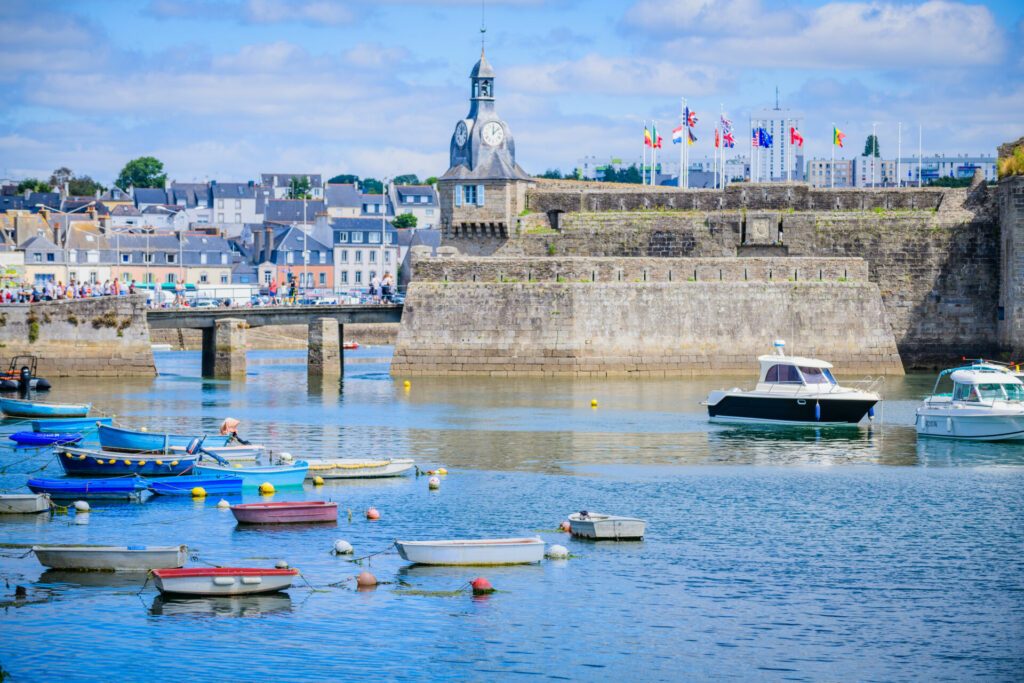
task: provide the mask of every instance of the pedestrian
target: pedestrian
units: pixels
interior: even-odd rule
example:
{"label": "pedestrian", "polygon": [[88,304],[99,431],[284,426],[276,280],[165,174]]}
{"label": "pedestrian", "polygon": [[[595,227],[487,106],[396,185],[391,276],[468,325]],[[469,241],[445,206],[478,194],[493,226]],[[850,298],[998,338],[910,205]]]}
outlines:
{"label": "pedestrian", "polygon": [[136,283],[134,279],[132,279],[129,285],[129,287],[128,291],[129,295],[134,295],[136,292]]}
{"label": "pedestrian", "polygon": [[271,303],[278,303],[277,299],[278,289],[276,278],[272,278],[269,286],[268,291]]}
{"label": "pedestrian", "polygon": [[392,297],[392,291],[393,283],[390,272],[384,274],[385,275],[381,285],[381,296],[383,301],[391,302]]}
{"label": "pedestrian", "polygon": [[175,305],[179,306],[183,306],[185,303],[185,298],[184,294],[185,286],[183,279],[178,278],[175,284]]}
{"label": "pedestrian", "polygon": [[121,288],[120,283],[117,277],[115,277],[112,284],[112,294],[115,296],[119,296],[121,292]]}

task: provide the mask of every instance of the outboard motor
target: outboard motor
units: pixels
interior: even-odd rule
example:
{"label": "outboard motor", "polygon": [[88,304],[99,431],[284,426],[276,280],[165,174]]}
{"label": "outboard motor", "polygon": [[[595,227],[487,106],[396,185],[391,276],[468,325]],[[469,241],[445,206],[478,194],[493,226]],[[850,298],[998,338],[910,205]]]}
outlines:
{"label": "outboard motor", "polygon": [[28,366],[22,366],[19,373],[18,384],[18,389],[21,394],[27,394],[31,387],[31,383],[32,377],[30,369]]}

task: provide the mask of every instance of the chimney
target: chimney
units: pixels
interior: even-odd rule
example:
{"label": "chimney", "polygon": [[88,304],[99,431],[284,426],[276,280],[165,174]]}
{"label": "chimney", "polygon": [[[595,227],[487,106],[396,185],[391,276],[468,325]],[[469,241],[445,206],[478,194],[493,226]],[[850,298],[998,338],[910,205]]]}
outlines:
{"label": "chimney", "polygon": [[253,256],[257,266],[262,262],[262,243],[264,234],[262,230],[255,230],[253,234],[254,241],[253,244]]}
{"label": "chimney", "polygon": [[265,262],[269,260],[274,249],[274,241],[272,228],[266,226],[265,231],[264,247],[265,253],[260,262]]}

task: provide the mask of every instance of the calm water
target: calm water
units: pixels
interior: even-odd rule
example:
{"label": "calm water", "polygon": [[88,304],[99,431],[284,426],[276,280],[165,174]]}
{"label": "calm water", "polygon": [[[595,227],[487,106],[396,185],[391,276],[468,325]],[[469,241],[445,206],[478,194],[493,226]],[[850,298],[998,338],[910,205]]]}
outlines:
{"label": "calm water", "polygon": [[[696,380],[601,381],[415,380],[409,393],[388,376],[386,348],[352,352],[345,382],[307,383],[302,353],[252,352],[246,384],[201,381],[198,353],[158,353],[161,376],[152,381],[58,381],[51,400],[88,399],[126,424],[185,431],[214,430],[225,415],[243,419],[242,434],[298,456],[412,456],[423,465],[449,468],[440,491],[429,492],[423,478],[333,484],[275,495],[275,499],[335,499],[344,510],[337,526],[242,530],[214,503],[158,498],[135,504],[97,503],[86,525],[69,516],[0,519],[2,587],[0,666],[14,680],[166,680],[451,679],[484,681],[521,677],[591,680],[1022,680],[1024,668],[1024,446],[916,441],[912,425],[915,403],[933,381],[923,376],[886,382],[884,407],[872,428],[786,430],[708,426],[698,401],[723,382]],[[231,599],[163,600],[137,576],[46,571],[18,544],[46,543],[187,544],[207,563],[267,565],[286,558],[318,591],[300,583],[286,595]],[[329,553],[335,539],[348,539],[360,555],[385,549],[394,539],[534,535],[569,546],[572,559],[535,566],[473,569],[409,567],[393,553],[373,558],[370,568],[384,584],[373,592],[355,592],[350,581],[360,567]],[[649,519],[648,538],[638,543],[600,544],[573,541],[551,529],[578,508],[633,514]],[[45,451],[0,450],[0,488],[20,487],[30,471],[58,475],[59,467]],[[482,599],[451,593],[476,575],[485,575],[501,592]],[[360,514],[372,504],[382,511],[382,521],[366,522]],[[27,599],[14,600],[14,585],[27,586]]]}

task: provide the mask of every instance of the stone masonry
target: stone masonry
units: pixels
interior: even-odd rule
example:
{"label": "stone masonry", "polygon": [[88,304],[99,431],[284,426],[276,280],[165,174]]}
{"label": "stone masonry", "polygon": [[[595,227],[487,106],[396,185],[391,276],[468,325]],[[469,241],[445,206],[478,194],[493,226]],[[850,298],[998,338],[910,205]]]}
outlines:
{"label": "stone masonry", "polygon": [[999,339],[1002,346],[1009,351],[1013,360],[1024,360],[1024,176],[1015,176],[1002,179],[999,184],[1000,222],[1002,256],[999,307]]}

